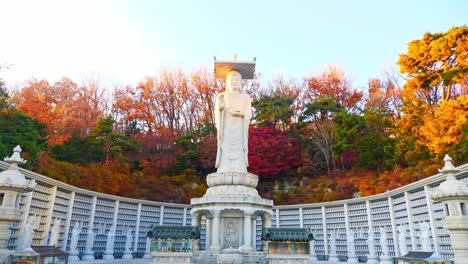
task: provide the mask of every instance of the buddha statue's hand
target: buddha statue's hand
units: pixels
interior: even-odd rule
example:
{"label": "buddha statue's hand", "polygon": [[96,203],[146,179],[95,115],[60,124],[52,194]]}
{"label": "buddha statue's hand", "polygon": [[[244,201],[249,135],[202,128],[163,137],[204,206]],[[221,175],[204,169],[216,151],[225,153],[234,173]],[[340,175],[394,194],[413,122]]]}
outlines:
{"label": "buddha statue's hand", "polygon": [[233,116],[238,117],[243,117],[244,115],[244,113],[243,113],[239,110],[234,111],[234,109],[231,113]]}

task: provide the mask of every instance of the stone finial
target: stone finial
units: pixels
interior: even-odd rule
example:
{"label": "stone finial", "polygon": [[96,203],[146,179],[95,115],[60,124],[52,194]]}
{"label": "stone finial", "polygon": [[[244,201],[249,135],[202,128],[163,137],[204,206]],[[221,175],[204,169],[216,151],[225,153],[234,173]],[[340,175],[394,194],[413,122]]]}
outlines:
{"label": "stone finial", "polygon": [[14,166],[16,164],[24,164],[28,161],[23,159],[22,159],[20,154],[22,151],[22,150],[20,146],[21,145],[17,145],[13,150],[14,152],[11,157],[4,158],[4,161],[8,163],[9,163]]}
{"label": "stone finial", "polygon": [[26,160],[22,159],[20,155],[21,151],[21,147],[18,144],[13,150],[14,152],[11,157],[4,158],[4,161],[10,164],[10,167],[6,170],[0,172],[0,187],[5,185],[10,187],[12,186],[16,186],[20,192],[29,192],[34,188],[36,184],[34,179],[26,180],[25,176],[22,174],[18,168],[18,164],[22,164],[26,163]]}
{"label": "stone finial", "polygon": [[232,59],[233,61],[237,61],[237,53],[234,52],[232,55]]}
{"label": "stone finial", "polygon": [[444,159],[445,163],[444,167],[439,171],[442,173],[446,174],[446,180],[440,184],[438,190],[433,193],[432,198],[436,200],[439,200],[447,197],[462,196],[468,195],[468,187],[462,182],[456,179],[455,174],[460,171],[460,170],[453,166],[451,156],[445,155]]}
{"label": "stone finial", "polygon": [[454,166],[452,162],[453,159],[447,154],[446,154],[443,160],[445,161],[445,164],[443,168],[438,170],[442,173],[454,172],[458,172],[459,170],[455,167]]}

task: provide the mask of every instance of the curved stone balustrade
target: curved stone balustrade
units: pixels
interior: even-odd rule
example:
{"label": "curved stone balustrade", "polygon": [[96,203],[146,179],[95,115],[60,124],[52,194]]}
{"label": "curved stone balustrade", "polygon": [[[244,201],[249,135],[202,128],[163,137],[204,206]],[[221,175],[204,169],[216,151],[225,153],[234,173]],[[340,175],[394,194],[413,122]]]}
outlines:
{"label": "curved stone balustrade", "polygon": [[[377,232],[380,227],[386,227],[389,242],[396,246],[390,248],[390,254],[398,255],[398,227],[402,226],[406,229],[405,239],[408,250],[417,250],[421,248],[421,243],[419,238],[420,224],[426,221],[430,226],[432,248],[446,259],[453,257],[450,236],[442,226],[443,210],[442,204],[432,200],[430,196],[446,178],[440,173],[419,181],[378,195],[338,201],[308,204],[273,206],[272,225],[279,227],[306,227],[312,230],[316,239],[316,252],[318,256],[324,256],[328,254],[329,243],[324,234],[337,229],[341,235],[338,239],[337,252],[338,256],[347,256],[346,239],[343,235],[346,230],[351,228],[359,234],[355,241],[357,256],[365,256],[368,252],[367,234],[369,226],[375,226]],[[20,169],[27,179],[34,179],[37,183],[32,193],[24,195],[21,202],[21,211],[29,216],[34,215],[41,218],[42,228],[35,233],[34,244],[45,244],[46,233],[55,218],[62,219],[58,245],[63,249],[69,251],[69,234],[73,228],[73,222],[78,221],[87,226],[93,226],[97,234],[93,249],[96,254],[104,253],[106,246],[106,236],[112,224],[120,225],[115,240],[114,253],[123,255],[125,239],[122,227],[129,227],[135,230],[135,241],[133,252],[142,256],[145,252],[147,228],[152,224],[173,225],[191,225],[190,205],[158,202],[139,199],[134,199],[104,194],[75,187],[25,169]],[[252,174],[213,173],[208,176],[210,188],[217,193],[226,191],[223,187],[234,182],[241,183],[237,187],[255,190],[259,178]],[[461,171],[454,176],[468,185],[468,164],[457,167]],[[12,229],[11,238],[8,242],[8,247],[14,249],[17,244],[17,229]],[[5,170],[10,166],[0,160],[0,170]],[[78,245],[85,245],[85,236],[81,236]],[[206,246],[204,236],[200,240],[202,249]],[[85,247],[79,247],[80,254],[85,251]],[[257,246],[262,242],[257,241]],[[256,196],[245,196],[251,198]]]}

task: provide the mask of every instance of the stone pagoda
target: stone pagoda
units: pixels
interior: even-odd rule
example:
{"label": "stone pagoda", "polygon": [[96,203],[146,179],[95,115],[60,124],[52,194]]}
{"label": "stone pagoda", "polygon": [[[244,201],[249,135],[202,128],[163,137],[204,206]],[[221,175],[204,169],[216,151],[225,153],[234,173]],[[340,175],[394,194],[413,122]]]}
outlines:
{"label": "stone pagoda", "polygon": [[19,171],[18,165],[26,163],[26,160],[22,159],[20,155],[21,151],[21,147],[19,145],[14,148],[14,152],[12,156],[3,160],[11,165],[7,170],[0,172],[0,261],[5,259],[15,251],[7,249],[9,248],[8,241],[11,236],[11,229],[18,230],[15,232],[21,232],[21,236],[16,235],[22,238],[17,244],[17,250],[26,250],[30,248],[32,240],[32,234],[24,234],[19,225],[19,223],[24,220],[20,210],[21,194],[24,193],[31,192],[34,188],[36,184],[34,180],[26,180],[25,176]]}
{"label": "stone pagoda", "polygon": [[217,255],[221,253],[223,249],[238,249],[243,257],[242,263],[261,263],[265,256],[264,252],[257,252],[256,221],[261,218],[262,228],[271,227],[271,222],[273,201],[261,198],[256,189],[258,182],[258,176],[247,172],[248,162],[248,132],[251,115],[251,99],[249,95],[241,91],[242,85],[242,79],[252,79],[254,75],[255,61],[239,61],[235,57],[230,61],[215,61],[215,78],[226,80],[226,90],[217,96],[215,110],[218,143],[216,161],[217,172],[207,175],[207,181],[208,189],[203,197],[191,199],[192,211],[192,224],[199,227],[203,216],[206,220],[206,230],[205,251],[200,251],[196,257],[194,263],[211,263]]}

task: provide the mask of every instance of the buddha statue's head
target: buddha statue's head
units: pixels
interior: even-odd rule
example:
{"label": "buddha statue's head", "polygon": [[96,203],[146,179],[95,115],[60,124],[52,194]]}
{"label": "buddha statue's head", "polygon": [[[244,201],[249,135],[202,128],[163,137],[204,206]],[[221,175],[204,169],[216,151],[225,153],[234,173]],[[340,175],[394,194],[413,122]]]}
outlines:
{"label": "buddha statue's head", "polygon": [[240,91],[242,84],[242,78],[241,74],[237,71],[233,70],[234,71],[230,71],[226,76],[226,91],[229,92],[236,91]]}

